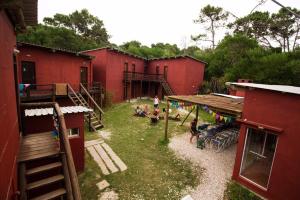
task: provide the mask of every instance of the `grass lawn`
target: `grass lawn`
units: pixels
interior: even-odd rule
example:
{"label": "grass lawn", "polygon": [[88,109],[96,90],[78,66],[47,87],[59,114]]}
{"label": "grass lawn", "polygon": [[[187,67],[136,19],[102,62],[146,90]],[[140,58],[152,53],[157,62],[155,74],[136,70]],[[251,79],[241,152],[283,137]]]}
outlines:
{"label": "grass lawn", "polygon": [[[153,103],[147,100],[143,100],[136,103],[123,103],[115,105],[106,111],[104,117],[105,130],[112,131],[111,140],[106,141],[125,163],[128,167],[127,171],[114,173],[104,177],[97,166],[88,153],[86,153],[86,170],[79,177],[83,199],[97,199],[98,191],[95,184],[104,178],[109,182],[111,186],[119,195],[120,199],[180,199],[184,190],[188,187],[193,187],[198,184],[200,173],[200,169],[194,168],[189,161],[177,159],[173,152],[169,150],[166,144],[162,142],[164,134],[164,122],[162,119],[157,125],[151,125],[149,118],[133,117],[133,105],[146,103],[150,105]],[[172,135],[183,133],[188,131],[188,127],[178,126],[178,122],[169,120],[169,133]],[[95,133],[86,132],[85,140],[96,139]]]}

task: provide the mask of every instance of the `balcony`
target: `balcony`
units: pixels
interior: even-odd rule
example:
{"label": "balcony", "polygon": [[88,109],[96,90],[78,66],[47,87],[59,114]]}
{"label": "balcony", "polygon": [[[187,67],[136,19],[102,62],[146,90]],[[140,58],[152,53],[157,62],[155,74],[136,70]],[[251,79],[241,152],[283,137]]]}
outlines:
{"label": "balcony", "polygon": [[145,81],[158,82],[162,82],[164,79],[164,74],[149,74],[136,72],[132,72],[124,71],[124,81]]}
{"label": "balcony", "polygon": [[[53,99],[57,96],[67,96],[69,91],[68,88],[67,84],[62,83],[64,84],[19,84],[19,95],[22,102],[36,100],[49,99]],[[82,83],[82,84],[90,94],[100,94],[104,92],[104,90],[100,82],[94,82],[92,83]],[[84,93],[81,88],[79,84],[70,84],[72,88],[74,88],[75,92],[78,93]]]}

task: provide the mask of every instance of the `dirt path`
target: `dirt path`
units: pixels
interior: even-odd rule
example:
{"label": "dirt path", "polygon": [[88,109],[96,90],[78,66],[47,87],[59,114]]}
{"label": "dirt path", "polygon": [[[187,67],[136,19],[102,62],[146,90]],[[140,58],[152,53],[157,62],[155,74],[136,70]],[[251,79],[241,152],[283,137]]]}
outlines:
{"label": "dirt path", "polygon": [[194,200],[216,200],[223,199],[224,191],[226,187],[226,183],[231,177],[233,169],[234,161],[235,157],[236,145],[234,145],[220,153],[216,153],[213,149],[206,148],[203,150],[196,148],[196,144],[190,144],[189,139],[190,135],[186,132],[185,134],[172,138],[170,142],[169,147],[174,150],[179,157],[191,160],[194,164],[201,167],[205,169],[202,177],[201,178],[201,182],[190,194]]}

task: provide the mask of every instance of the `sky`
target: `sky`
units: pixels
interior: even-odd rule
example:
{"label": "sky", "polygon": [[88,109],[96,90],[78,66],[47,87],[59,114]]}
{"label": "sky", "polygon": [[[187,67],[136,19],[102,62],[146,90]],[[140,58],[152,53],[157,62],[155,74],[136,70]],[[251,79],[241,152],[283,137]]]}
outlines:
{"label": "sky", "polygon": [[[239,17],[246,15],[258,4],[259,0],[50,0],[38,0],[38,14],[39,22],[42,22],[44,17],[50,17],[57,13],[69,14],[76,10],[80,10],[84,8],[88,9],[90,13],[103,21],[108,33],[111,37],[109,41],[119,45],[129,41],[136,40],[145,45],[149,45],[160,42],[164,43],[177,44],[180,48],[195,45],[195,43],[190,40],[190,36],[205,32],[203,27],[198,24],[192,23],[199,15],[201,8],[209,4],[215,6],[221,7],[225,10],[230,12]],[[261,11],[277,12],[281,7],[269,0],[265,4],[255,9]],[[277,0],[284,5],[300,9],[300,0]],[[216,39],[221,40],[226,33],[226,29],[220,29],[217,33]],[[206,42],[196,44],[200,47],[208,46]]]}

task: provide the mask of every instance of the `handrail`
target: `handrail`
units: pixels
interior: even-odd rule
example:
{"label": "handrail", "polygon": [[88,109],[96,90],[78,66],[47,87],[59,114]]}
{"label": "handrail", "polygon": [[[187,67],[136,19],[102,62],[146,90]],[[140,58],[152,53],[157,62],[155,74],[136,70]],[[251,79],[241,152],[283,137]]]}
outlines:
{"label": "handrail", "polygon": [[78,180],[76,172],[74,163],[71,149],[68,137],[67,130],[63,114],[57,102],[41,102],[39,103],[21,103],[21,106],[25,107],[42,106],[49,106],[53,107],[53,114],[56,113],[58,119],[59,131],[59,137],[62,147],[61,145],[60,151],[64,150],[65,152],[68,170],[70,174],[70,179],[72,191],[74,199],[75,200],[81,200],[81,196],[79,186]]}
{"label": "handrail", "polygon": [[80,102],[82,104],[84,104],[81,100],[73,89],[70,85],[71,84],[67,84],[68,90],[72,90],[71,91],[76,97]]}
{"label": "handrail", "polygon": [[90,95],[88,91],[86,89],[82,84],[81,82],[80,84],[81,90],[82,88],[85,93],[86,93],[89,98],[94,104],[101,113],[104,114],[103,110],[102,110]]}

